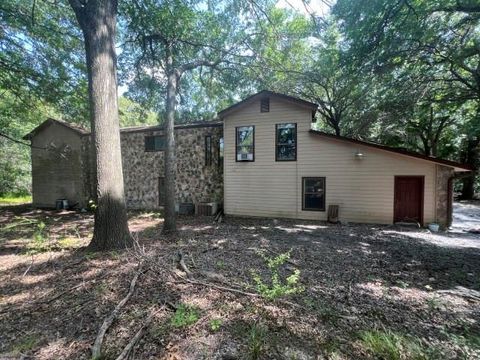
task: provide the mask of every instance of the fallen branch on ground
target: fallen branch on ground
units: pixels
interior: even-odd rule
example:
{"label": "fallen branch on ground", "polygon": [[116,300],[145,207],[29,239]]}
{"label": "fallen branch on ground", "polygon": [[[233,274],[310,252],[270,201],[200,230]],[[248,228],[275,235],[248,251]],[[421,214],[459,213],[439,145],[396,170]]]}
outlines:
{"label": "fallen branch on ground", "polygon": [[161,308],[156,311],[150,311],[150,313],[146,319],[144,320],[142,325],[135,335],[125,347],[122,352],[116,359],[117,360],[127,360],[131,352],[141,338],[144,334],[146,329],[150,324],[154,318],[154,317],[159,311],[163,309],[163,305]]}
{"label": "fallen branch on ground", "polygon": [[25,277],[31,268],[34,262],[34,258],[33,254],[31,258],[31,262],[30,264],[23,274],[22,277]]}
{"label": "fallen branch on ground", "polygon": [[121,309],[127,302],[130,298],[134,292],[136,283],[141,272],[142,265],[140,265],[138,270],[134,276],[130,284],[129,290],[127,294],[117,305],[112,312],[104,321],[101,326],[99,330],[93,346],[92,347],[92,358],[95,359],[99,358],[101,355],[101,349],[103,342],[104,337],[107,331],[113,322],[117,317]]}
{"label": "fallen branch on ground", "polygon": [[259,297],[259,295],[258,294],[246,292],[238,289],[223,286],[215,285],[217,284],[208,283],[196,280],[186,278],[172,272],[177,276],[183,281],[191,284],[214,288],[220,290],[227,291],[244,295],[254,297]]}
{"label": "fallen branch on ground", "polygon": [[468,289],[464,287],[458,286],[455,289],[451,290],[437,290],[436,293],[454,295],[466,298],[471,300],[480,301],[480,292],[472,289]]}

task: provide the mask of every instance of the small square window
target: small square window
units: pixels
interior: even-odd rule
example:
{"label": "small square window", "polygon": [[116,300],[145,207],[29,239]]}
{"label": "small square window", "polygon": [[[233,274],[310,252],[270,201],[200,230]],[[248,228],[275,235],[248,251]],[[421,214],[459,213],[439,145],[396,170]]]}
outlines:
{"label": "small square window", "polygon": [[313,211],[325,211],[325,177],[303,177],[302,180],[302,210]]}

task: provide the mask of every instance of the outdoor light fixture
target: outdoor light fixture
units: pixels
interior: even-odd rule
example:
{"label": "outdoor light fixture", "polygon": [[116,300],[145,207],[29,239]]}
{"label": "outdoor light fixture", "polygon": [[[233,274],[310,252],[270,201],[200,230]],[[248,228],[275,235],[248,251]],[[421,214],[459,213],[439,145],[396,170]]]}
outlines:
{"label": "outdoor light fixture", "polygon": [[360,159],[364,158],[365,155],[359,150],[357,150],[355,154],[355,158]]}

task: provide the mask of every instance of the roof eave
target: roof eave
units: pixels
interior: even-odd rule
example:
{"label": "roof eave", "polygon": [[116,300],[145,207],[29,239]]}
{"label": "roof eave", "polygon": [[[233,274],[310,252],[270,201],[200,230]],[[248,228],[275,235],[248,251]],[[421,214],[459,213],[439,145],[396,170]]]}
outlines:
{"label": "roof eave", "polygon": [[363,141],[336,135],[327,133],[320,131],[311,129],[310,133],[332,139],[337,140],[368,147],[393,153],[406,156],[417,159],[427,161],[446,166],[452,167],[457,172],[467,172],[472,171],[471,166],[453,161],[449,160],[431,157],[401,149],[391,147],[384,145],[371,143]]}

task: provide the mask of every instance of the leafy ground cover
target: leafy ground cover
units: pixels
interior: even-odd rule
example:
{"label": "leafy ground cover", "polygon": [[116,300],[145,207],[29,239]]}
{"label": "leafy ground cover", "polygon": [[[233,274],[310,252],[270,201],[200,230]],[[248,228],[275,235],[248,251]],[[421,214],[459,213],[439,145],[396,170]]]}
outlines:
{"label": "leafy ground cover", "polygon": [[[152,312],[154,316],[134,351],[135,359],[480,359],[480,236],[462,232],[431,234],[427,230],[371,225],[332,225],[319,222],[265,219],[228,218],[221,224],[214,223],[211,218],[180,217],[179,222],[180,231],[177,239],[160,235],[162,219],[159,213],[131,213],[129,224],[138,242],[136,250],[106,253],[87,253],[84,248],[92,234],[92,215],[65,211],[61,212],[34,210],[24,206],[0,207],[0,358],[71,359],[89,359],[91,346],[104,319],[127,293],[140,262],[143,266],[134,293],[108,331],[102,349],[105,359],[115,359]],[[186,274],[179,264],[180,257],[191,274]]]}

